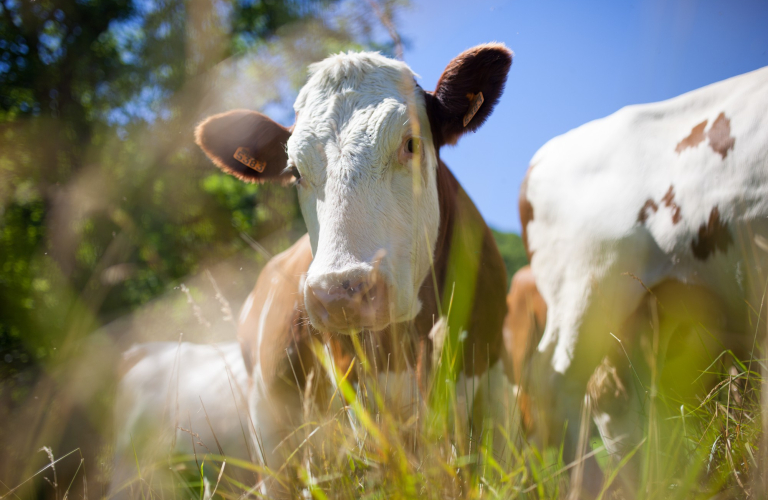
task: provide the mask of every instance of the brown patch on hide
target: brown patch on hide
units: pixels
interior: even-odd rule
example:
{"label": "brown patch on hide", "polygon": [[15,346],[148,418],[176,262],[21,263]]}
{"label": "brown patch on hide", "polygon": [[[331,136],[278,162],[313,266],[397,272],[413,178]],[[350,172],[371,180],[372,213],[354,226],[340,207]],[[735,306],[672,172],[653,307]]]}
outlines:
{"label": "brown patch on hide", "polygon": [[532,257],[528,242],[528,233],[527,229],[528,225],[534,218],[534,210],[527,196],[527,187],[529,178],[534,167],[533,163],[529,168],[521,184],[520,188],[518,205],[521,224],[521,235],[529,262],[531,261]]}
{"label": "brown patch on hide", "polygon": [[[674,191],[674,187],[670,185],[669,189],[661,199],[661,203],[666,207],[671,208],[671,216],[673,224],[678,224],[682,218],[681,213],[681,209],[674,201],[675,194]],[[653,199],[649,198],[641,208],[638,214],[637,222],[641,224],[645,224],[650,216],[650,210],[654,213],[658,212],[659,206]]]}
{"label": "brown patch on hide", "polygon": [[658,206],[653,200],[649,198],[640,210],[638,216],[637,220],[640,224],[644,224],[647,220],[649,216],[648,210],[652,210],[654,213],[658,211]]}
{"label": "brown patch on hide", "polygon": [[676,225],[681,219],[680,211],[680,207],[674,202],[674,188],[671,184],[667,192],[661,200],[665,206],[672,209],[672,222]]}
{"label": "brown patch on hide", "polygon": [[733,149],[735,144],[735,138],[731,136],[730,121],[722,111],[714,121],[709,131],[704,133],[708,120],[703,121],[694,127],[689,135],[678,143],[675,149],[676,153],[680,153],[686,149],[696,147],[703,141],[708,138],[710,146],[714,152],[720,155],[722,159],[726,158],[728,151]]}
{"label": "brown patch on hide", "polygon": [[705,120],[692,128],[691,133],[677,144],[674,152],[680,153],[686,149],[695,147],[705,139],[704,131],[709,120]]}
{"label": "brown patch on hide", "polygon": [[722,159],[725,159],[729,150],[733,149],[735,142],[735,138],[731,137],[730,120],[725,117],[724,113],[721,112],[713,123],[708,133],[709,142],[712,149],[717,153],[721,155]]}
{"label": "brown patch on hide", "polygon": [[708,222],[700,226],[697,237],[692,241],[691,245],[694,256],[700,260],[705,260],[717,250],[725,253],[729,245],[733,244],[733,240],[727,225],[721,220],[718,207],[715,207],[711,210]]}
{"label": "brown patch on hide", "polygon": [[676,225],[681,219],[680,208],[678,205],[674,205],[672,215],[672,223]]}

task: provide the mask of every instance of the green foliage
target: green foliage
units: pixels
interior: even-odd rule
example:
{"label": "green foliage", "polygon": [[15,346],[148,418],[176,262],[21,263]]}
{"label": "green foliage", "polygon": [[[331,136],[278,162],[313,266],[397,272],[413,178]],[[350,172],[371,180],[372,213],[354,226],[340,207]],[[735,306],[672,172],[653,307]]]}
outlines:
{"label": "green foliage", "polygon": [[32,116],[51,116],[68,121],[77,135],[69,138],[75,142],[88,132],[89,111],[96,108],[113,105],[119,102],[119,97],[100,85],[110,86],[125,75],[125,69],[133,66],[125,63],[120,56],[117,39],[110,26],[128,19],[136,13],[132,0],[97,0],[86,2],[57,2],[46,0],[35,2],[4,0],[0,5],[0,116],[2,122]]}
{"label": "green foliage", "polygon": [[234,5],[231,45],[234,52],[242,52],[251,48],[257,43],[274,35],[279,28],[296,22],[308,17],[315,17],[322,7],[327,6],[332,2],[325,0],[310,3],[299,0],[266,0],[268,1],[245,2],[239,2]]}
{"label": "green foliage", "polygon": [[[83,2],[2,0],[0,6],[0,174],[4,182],[0,192],[0,295],[3,299],[0,320],[0,348],[16,361],[5,365],[36,367],[36,361],[61,342],[70,301],[82,302],[101,318],[110,319],[160,294],[181,277],[197,271],[200,261],[225,257],[245,247],[240,232],[258,238],[280,227],[292,226],[299,215],[292,197],[271,186],[244,186],[215,173],[190,141],[196,117],[189,105],[207,90],[195,87],[177,98],[193,76],[221,61],[226,53],[195,42],[191,35],[205,36],[210,28],[198,18],[211,13],[206,2],[101,0]],[[284,24],[316,13],[307,2],[234,2],[232,14],[219,17],[224,30],[263,39]],[[59,318],[48,326],[39,318]],[[47,338],[47,342],[35,343],[34,338]]]}
{"label": "green foliage", "polygon": [[[272,239],[277,248],[290,242],[284,235],[304,231],[294,191],[274,184],[248,185],[217,171],[193,143],[193,128],[204,116],[236,107],[268,108],[277,119],[294,116],[289,107],[306,75],[306,66],[336,50],[392,46],[375,44],[370,24],[378,20],[362,14],[367,4],[338,4],[338,0],[0,0],[0,422],[29,410],[29,420],[40,424],[22,430],[0,428],[0,479],[16,478],[42,438],[51,446],[73,433],[51,422],[77,421],[73,403],[58,401],[67,411],[58,416],[47,399],[45,411],[32,411],[41,394],[57,394],[67,380],[62,370],[88,345],[98,327],[127,314],[177,286],[182,279],[238,254],[257,267],[265,261],[246,241]],[[95,413],[84,418],[91,426],[106,426],[103,415]],[[109,407],[105,399],[89,405]],[[358,31],[360,19],[369,27]]]}
{"label": "green foliage", "polygon": [[515,233],[506,233],[492,229],[492,232],[506,267],[507,273],[507,283],[508,287],[511,282],[512,276],[522,267],[528,264],[528,260],[524,245],[521,236]]}

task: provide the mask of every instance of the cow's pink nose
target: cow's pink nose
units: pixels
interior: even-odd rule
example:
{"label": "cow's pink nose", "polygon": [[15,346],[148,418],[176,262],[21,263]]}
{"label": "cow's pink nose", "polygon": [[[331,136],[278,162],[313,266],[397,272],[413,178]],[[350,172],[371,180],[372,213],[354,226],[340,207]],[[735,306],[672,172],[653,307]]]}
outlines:
{"label": "cow's pink nose", "polygon": [[345,333],[349,330],[358,330],[364,328],[378,329],[389,323],[387,287],[380,276],[368,273],[361,275],[311,278],[307,280],[305,298],[306,306],[315,327],[319,329]]}

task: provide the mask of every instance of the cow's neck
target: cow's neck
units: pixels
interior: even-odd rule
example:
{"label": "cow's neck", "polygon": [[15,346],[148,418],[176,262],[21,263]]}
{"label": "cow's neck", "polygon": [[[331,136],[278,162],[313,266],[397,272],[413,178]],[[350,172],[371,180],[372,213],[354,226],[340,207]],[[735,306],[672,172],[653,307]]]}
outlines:
{"label": "cow's neck", "polygon": [[454,335],[463,330],[468,333],[463,343],[463,357],[460,363],[466,375],[481,374],[498,359],[501,343],[503,321],[506,314],[506,272],[504,263],[491,232],[474,204],[444,163],[440,160],[438,170],[438,187],[441,211],[441,224],[435,252],[436,275],[441,299],[441,312],[447,317]]}
{"label": "cow's neck", "polygon": [[[452,294],[456,306],[451,315],[455,331],[466,330],[467,336],[463,343],[463,371],[468,375],[483,373],[488,366],[496,362],[501,342],[501,329],[506,310],[505,292],[506,286],[504,264],[487,226],[476,208],[447,167],[440,160],[437,171],[437,183],[440,211],[440,225],[434,253],[434,275],[430,272],[418,291],[423,308],[413,321],[392,325],[383,331],[363,333],[361,339],[374,370],[398,371],[414,368],[423,387],[429,370],[433,344],[428,335],[436,321],[449,312]],[[330,345],[337,368],[345,372],[354,357],[353,341],[349,336],[329,334],[324,337]],[[460,302],[468,306],[469,310],[460,311]],[[468,268],[474,268],[476,272],[462,273]],[[434,286],[435,282],[439,291],[436,295]]]}

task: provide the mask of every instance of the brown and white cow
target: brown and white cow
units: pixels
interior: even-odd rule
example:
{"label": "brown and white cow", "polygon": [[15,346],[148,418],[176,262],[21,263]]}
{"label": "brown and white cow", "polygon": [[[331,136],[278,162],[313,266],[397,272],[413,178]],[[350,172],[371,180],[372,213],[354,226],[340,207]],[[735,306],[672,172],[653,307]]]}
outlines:
{"label": "brown and white cow", "polygon": [[528,434],[534,432],[534,419],[529,395],[524,389],[528,382],[527,378],[530,372],[529,368],[530,362],[543,333],[546,322],[547,309],[544,300],[536,287],[535,280],[530,267],[526,265],[514,274],[507,297],[507,314],[504,321],[503,334],[505,353],[505,366],[507,377],[518,387],[522,389],[518,394],[518,405],[524,427]]}
{"label": "brown and white cow", "polygon": [[[698,287],[715,302],[723,316],[722,331],[729,332],[726,346],[736,349],[753,336],[765,284],[768,210],[768,67],[714,84],[664,102],[626,107],[613,115],[589,123],[551,140],[535,154],[521,191],[520,205],[523,233],[537,285],[547,305],[547,324],[536,354],[536,374],[532,379],[537,401],[559,422],[569,421],[566,447],[572,454],[581,405],[589,379],[615,340],[610,334],[622,336],[622,325],[636,312],[647,290],[669,280]],[[618,452],[632,446],[634,421],[624,423],[626,440],[615,445]]]}
{"label": "brown and white cow", "polygon": [[[716,298],[705,287],[667,280],[648,290],[639,306],[621,327],[623,343],[615,341],[591,377],[587,386],[594,419],[608,452],[619,457],[626,451],[623,447],[637,440],[643,428],[633,416],[648,412],[639,403],[637,383],[650,386],[648,373],[651,362],[658,363],[656,384],[660,393],[673,394],[677,402],[688,396],[704,397],[711,390],[716,378],[712,371],[702,375],[729,340],[729,332],[723,332],[728,320]],[[540,442],[547,442],[547,437],[558,433],[557,424],[550,419],[547,410],[532,403],[529,392],[532,374],[531,365],[547,321],[547,306],[538,289],[530,266],[525,266],[514,275],[507,298],[508,311],[504,324],[505,366],[508,378],[518,387],[517,400],[522,422],[529,437],[536,436]],[[649,358],[654,325],[661,351],[653,359]],[[629,375],[632,370],[635,380]]]}
{"label": "brown and white cow", "polygon": [[212,116],[198,126],[195,140],[216,165],[246,182],[294,181],[309,234],[271,262],[242,311],[239,335],[252,368],[255,384],[253,404],[268,462],[280,459],[271,452],[301,417],[299,394],[312,368],[312,339],[320,339],[328,346],[338,370],[344,372],[353,359],[352,334],[363,340],[377,370],[412,374],[423,388],[430,365],[432,342],[428,335],[438,318],[449,311],[450,338],[454,341],[466,330],[460,374],[467,377],[487,375],[489,367],[499,367],[502,322],[506,311],[504,265],[492,236],[477,209],[440,158],[440,148],[481,127],[501,95],[513,54],[502,44],[486,44],[467,50],[449,63],[433,92],[421,90],[407,64],[373,53],[338,54],[310,67],[310,76],[295,102],[296,122],[289,130],[256,111],[239,110]]}

